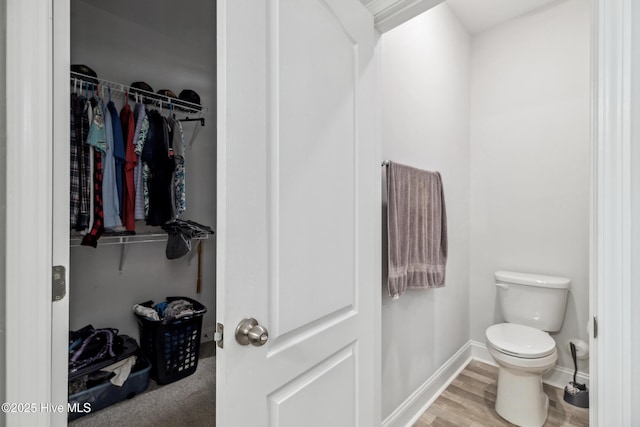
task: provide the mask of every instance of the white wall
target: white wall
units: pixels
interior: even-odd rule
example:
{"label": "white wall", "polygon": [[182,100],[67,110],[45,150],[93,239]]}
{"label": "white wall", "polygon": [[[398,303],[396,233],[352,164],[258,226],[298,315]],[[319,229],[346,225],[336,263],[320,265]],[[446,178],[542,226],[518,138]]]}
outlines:
{"label": "white wall", "polygon": [[[485,343],[484,331],[490,325],[502,320],[495,298],[493,272],[500,269],[571,277],[572,283],[564,323],[560,332],[553,335],[560,349],[559,366],[574,367],[565,346],[568,338],[577,337],[587,341],[589,249],[589,95],[590,4],[588,0],[567,0],[515,19],[474,37],[472,45],[471,76],[471,256],[470,284],[471,338]],[[580,364],[581,371],[588,371],[588,363]]]}
{"label": "white wall", "polygon": [[[169,89],[178,94],[182,89],[189,88],[199,93],[202,104],[209,107],[205,125],[192,148],[187,148],[186,161],[187,210],[181,217],[215,227],[215,156],[216,152],[215,99],[215,3],[204,0],[190,0],[177,6],[182,9],[180,14],[170,13],[161,5],[154,5],[155,9],[147,14],[138,14],[141,6],[124,1],[102,3],[73,0],[72,4],[71,51],[72,63],[89,65],[102,78],[127,84],[142,80],[151,85],[156,90]],[[201,301],[210,311],[204,318],[203,331],[212,328],[215,323],[215,239],[204,241],[202,260],[202,294],[196,295],[197,256],[189,266],[186,257],[175,260],[166,260],[164,243],[133,244],[126,246],[126,256],[123,271],[118,271],[120,246],[101,246],[99,241],[97,249],[81,247],[71,249],[70,275],[70,328],[75,329],[90,323],[97,327],[116,327],[123,333],[138,338],[136,320],[131,311],[133,304],[151,299],[158,302],[171,295],[187,296]],[[185,135],[188,142],[196,123],[184,123]],[[115,99],[117,106],[122,106],[122,98]],[[155,18],[147,15],[164,11]],[[101,8],[111,8],[115,13],[108,12]]]}
{"label": "white wall", "polygon": [[[640,147],[632,141],[637,141],[640,136],[640,4],[633,2],[632,57],[634,59],[632,66],[631,119],[633,123],[631,141],[632,156],[631,160],[632,168],[632,182],[631,186],[632,202],[632,213],[631,222],[632,226],[631,245],[631,258],[632,262],[631,283],[640,283],[640,257]],[[640,337],[640,310],[636,309],[640,306],[640,286],[632,286],[631,302],[625,306],[637,308],[631,312],[631,336]],[[628,402],[640,402],[640,367],[637,363],[633,363],[629,377],[631,384],[631,395]],[[640,360],[640,340],[636,339],[631,344],[629,360],[634,361]],[[634,425],[640,425],[640,405],[634,404],[631,409],[631,420]]]}
{"label": "white wall", "polygon": [[397,300],[392,300],[388,295],[385,281],[382,291],[382,416],[383,420],[467,342],[469,334],[469,203],[469,79],[470,37],[447,6],[442,4],[382,36],[382,158],[442,173],[448,219],[449,253],[445,288],[430,290],[411,290]]}
{"label": "white wall", "polygon": [[[3,386],[0,389],[0,402],[5,402],[5,352],[6,348],[5,343],[5,330],[6,326],[5,319],[5,311],[4,304],[5,299],[6,269],[6,218],[6,179],[5,175],[6,167],[6,143],[7,139],[6,118],[6,53],[5,42],[0,45],[0,83],[0,125],[0,169],[4,172],[0,174],[0,243],[0,278],[0,301],[4,302],[0,304],[0,382]],[[6,39],[6,1],[0,2],[0,38]],[[5,414],[0,414],[0,427],[6,426]]]}

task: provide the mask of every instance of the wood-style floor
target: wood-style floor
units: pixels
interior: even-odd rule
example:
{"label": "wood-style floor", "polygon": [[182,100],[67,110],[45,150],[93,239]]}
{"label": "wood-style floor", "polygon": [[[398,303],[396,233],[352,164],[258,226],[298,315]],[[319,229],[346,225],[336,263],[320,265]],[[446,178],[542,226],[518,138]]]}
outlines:
{"label": "wood-style floor", "polygon": [[[514,426],[499,416],[495,410],[496,386],[498,368],[474,360],[466,367],[427,410],[414,425],[414,427],[481,427]],[[589,426],[588,409],[578,408],[567,403],[563,399],[563,390],[544,384],[544,390],[550,398],[549,414],[545,426]]]}

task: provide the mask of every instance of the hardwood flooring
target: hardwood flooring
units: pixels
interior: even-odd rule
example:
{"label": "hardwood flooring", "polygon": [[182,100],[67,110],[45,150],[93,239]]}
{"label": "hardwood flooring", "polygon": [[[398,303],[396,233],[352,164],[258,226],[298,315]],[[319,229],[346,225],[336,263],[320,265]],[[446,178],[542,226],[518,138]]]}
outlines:
{"label": "hardwood flooring", "polygon": [[[514,426],[498,415],[494,408],[496,396],[496,382],[499,368],[473,360],[422,415],[413,427],[481,427]],[[588,409],[578,408],[567,403],[563,399],[563,390],[544,384],[544,391],[549,396],[550,402],[549,414],[545,426],[553,427],[562,426],[589,426]]]}

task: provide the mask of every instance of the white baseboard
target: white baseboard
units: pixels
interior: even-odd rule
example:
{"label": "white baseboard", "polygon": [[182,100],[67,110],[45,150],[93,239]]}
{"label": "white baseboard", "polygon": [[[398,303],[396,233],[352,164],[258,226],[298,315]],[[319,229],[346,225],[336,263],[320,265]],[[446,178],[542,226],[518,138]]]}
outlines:
{"label": "white baseboard", "polygon": [[417,389],[395,410],[382,422],[382,427],[403,427],[413,425],[423,413],[458,375],[472,359],[470,342],[468,342],[448,360],[424,383]]}
{"label": "white baseboard", "polygon": [[[470,340],[448,360],[424,383],[415,391],[382,422],[382,427],[407,427],[413,425],[427,409],[468,364],[472,359],[495,366],[497,365],[489,353],[484,343]],[[573,371],[560,366],[556,366],[543,376],[543,382],[562,389],[572,379]],[[589,375],[578,371],[577,380],[581,383],[589,384]]]}
{"label": "white baseboard", "polygon": [[[557,365],[543,376],[543,382],[558,388],[564,388],[573,378],[573,370]],[[471,349],[472,358],[479,361],[495,366],[497,365],[489,353],[486,347],[486,344],[471,340],[469,342]],[[586,373],[578,371],[577,376],[577,381],[589,385],[589,375]]]}

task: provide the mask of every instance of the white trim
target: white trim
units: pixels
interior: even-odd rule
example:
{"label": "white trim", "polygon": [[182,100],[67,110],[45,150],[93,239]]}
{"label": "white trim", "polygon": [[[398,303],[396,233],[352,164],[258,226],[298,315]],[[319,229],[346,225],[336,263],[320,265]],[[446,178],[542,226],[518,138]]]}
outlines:
{"label": "white trim", "polygon": [[[6,100],[7,152],[6,177],[7,181],[6,204],[6,275],[3,279],[6,285],[5,313],[6,317],[6,398],[8,402],[23,403],[28,402],[51,403],[51,325],[52,196],[52,42],[52,0],[6,0],[6,7]],[[7,425],[15,426],[50,425],[50,414],[43,410],[32,414],[8,413],[5,419]]]}
{"label": "white trim", "polygon": [[[573,377],[573,370],[557,365],[543,376],[543,382],[552,386],[559,388],[564,388]],[[486,344],[471,340],[469,343],[471,347],[471,353],[473,359],[493,366],[497,366],[496,362],[492,358],[487,349]],[[576,378],[578,382],[587,384],[588,387],[590,376],[586,373],[578,371]]]}
{"label": "white trim", "polygon": [[374,16],[375,26],[378,31],[383,33],[388,31],[417,16],[443,2],[445,0],[374,0],[369,2],[366,6],[370,13]]}
{"label": "white trim", "polygon": [[424,383],[418,388],[381,423],[382,427],[409,426],[413,425],[425,411],[449,385],[467,365],[472,360],[470,342],[468,342],[448,360]]}
{"label": "white trim", "polygon": [[590,87],[590,196],[589,253],[589,317],[587,329],[590,349],[589,366],[590,372],[594,373],[590,383],[590,398],[589,417],[594,427],[598,423],[598,395],[599,391],[597,370],[598,362],[598,342],[593,335],[594,324],[593,320],[597,315],[598,290],[596,285],[598,274],[597,252],[598,234],[598,215],[597,178],[598,152],[597,136],[598,124],[598,61],[598,0],[591,0],[591,18]]}
{"label": "white trim", "polygon": [[631,96],[632,28],[631,11],[633,0],[597,0],[596,20],[597,26],[597,124],[594,154],[597,160],[594,176],[593,196],[596,200],[594,250],[596,256],[594,281],[596,301],[595,312],[599,317],[596,357],[593,363],[596,374],[597,418],[591,420],[594,425],[607,426],[632,426],[631,416],[633,405],[631,389],[634,378],[629,378],[633,361],[631,346],[635,339],[632,335],[631,314],[635,308],[631,297],[631,251],[630,247],[631,225],[631,124],[630,116],[633,100]]}
{"label": "white trim", "polygon": [[[52,222],[52,254],[51,265],[64,266],[66,272],[67,294],[63,299],[52,303],[51,334],[51,389],[52,403],[66,406],[68,399],[68,351],[69,311],[69,220],[70,150],[69,146],[70,134],[70,106],[68,81],[70,69],[70,0],[55,0],[53,12],[53,112],[53,161],[52,173],[53,191]],[[66,412],[51,412],[51,426],[62,427],[67,425],[67,416]]]}
{"label": "white trim", "polygon": [[[375,412],[373,415],[375,424],[381,423],[382,419],[382,335],[379,331],[382,331],[382,297],[380,292],[374,292],[374,311],[373,315],[374,327],[374,403]],[[382,93],[381,89],[382,81],[382,50],[381,35],[378,31],[374,29],[375,34],[374,38],[373,61],[375,65],[374,70],[374,84],[375,92],[374,96],[375,118],[375,129],[374,134],[376,139],[374,144],[377,150],[377,154],[381,157],[382,139]],[[382,259],[383,239],[381,235],[382,231],[382,214],[379,210],[378,224],[380,236],[379,243],[375,248],[378,252],[377,259]],[[382,266],[380,266],[380,281],[382,284]],[[382,204],[382,195],[379,202]],[[380,177],[378,182],[382,182]]]}
{"label": "white trim", "polygon": [[[216,312],[217,322],[224,324],[226,313],[225,303],[226,299],[225,288],[226,284],[227,242],[227,89],[227,0],[217,0],[216,5],[216,53],[217,57],[216,68],[217,82],[216,86],[217,106],[217,131],[216,146],[217,150],[216,161],[217,172],[216,179],[216,299]],[[216,356],[216,397],[215,401],[216,409],[216,426],[221,427],[226,427],[228,424],[226,420],[227,413],[226,408],[226,351],[217,351]],[[233,336],[228,332],[236,325],[227,325],[227,341]]]}

